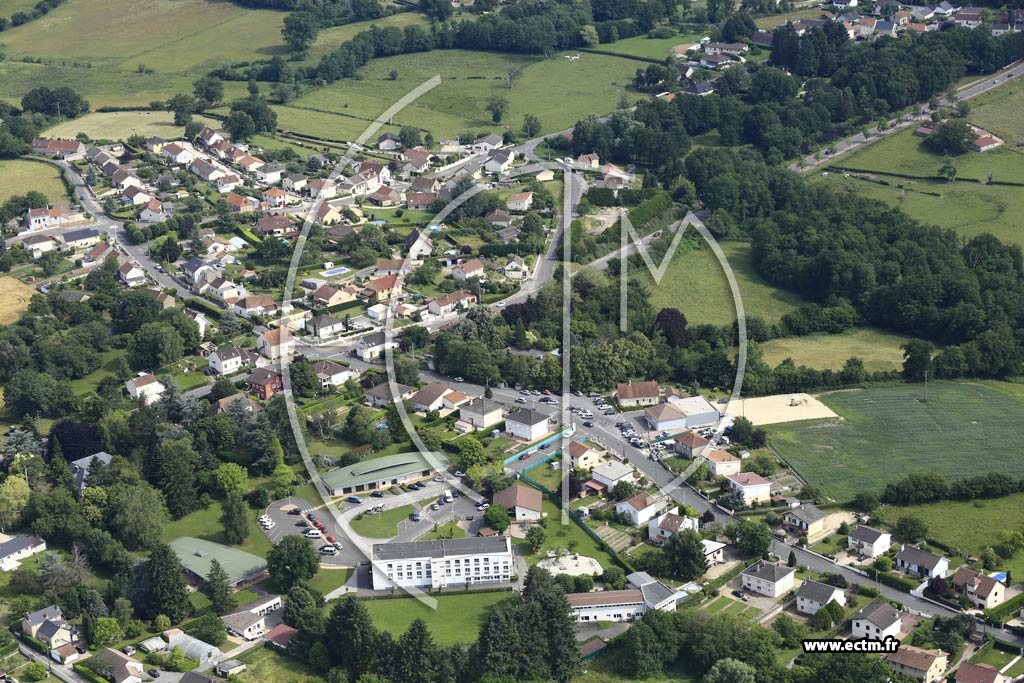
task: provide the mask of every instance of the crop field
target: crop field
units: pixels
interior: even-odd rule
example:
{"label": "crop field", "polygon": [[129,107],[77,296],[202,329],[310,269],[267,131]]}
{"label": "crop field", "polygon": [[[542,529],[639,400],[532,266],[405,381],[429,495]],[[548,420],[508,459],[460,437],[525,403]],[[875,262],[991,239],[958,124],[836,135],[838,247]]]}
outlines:
{"label": "crop field", "polygon": [[[355,140],[373,123],[372,115],[367,117],[350,115],[344,109],[340,112],[321,111],[290,104],[271,106],[278,115],[278,126],[280,130],[300,133],[336,141]],[[373,137],[388,132],[399,133],[399,126],[383,125]],[[310,145],[315,145],[317,141],[309,141]],[[383,108],[377,114],[383,113]]]}
{"label": "crop field", "polygon": [[[135,134],[146,136],[156,136],[172,139],[182,136],[185,127],[173,125],[173,113],[164,111],[127,111],[125,112],[94,112],[73,120],[65,121],[43,132],[48,137],[73,139],[80,132],[84,133],[92,139],[102,140],[107,139],[112,140],[123,139]],[[194,120],[218,129],[221,125],[219,121],[201,116],[195,116]]]}
{"label": "crop field", "polygon": [[[577,61],[569,61],[564,53],[545,59],[458,50],[444,50],[375,60],[362,69],[360,80],[345,80],[307,94],[291,103],[296,107],[304,107],[371,120],[376,118],[401,97],[437,74],[442,83],[401,112],[392,122],[397,125],[415,125],[431,132],[438,139],[454,136],[465,131],[502,131],[504,124],[519,128],[526,113],[536,114],[546,132],[568,128],[590,113],[608,113],[615,108],[631,80],[638,63],[629,59],[582,53]],[[324,120],[317,121],[307,120],[280,121],[280,127],[324,137],[341,138]],[[505,97],[510,104],[501,126],[494,124],[485,106],[491,96]],[[509,66],[523,66],[524,71],[511,90],[507,88],[506,71]],[[396,80],[389,79],[393,70],[399,74]]]}
{"label": "crop field", "polygon": [[[887,506],[876,512],[883,521],[893,525],[902,516],[913,516],[923,521],[929,529],[928,536],[951,547],[975,554],[998,544],[1000,531],[1024,528],[1024,494],[1016,494],[1006,497],[973,501],[950,501],[910,506]],[[1024,554],[1018,553],[1016,557],[1007,560],[1003,568],[1009,568],[1017,581],[1024,573]]]}
{"label": "crop field", "polygon": [[37,293],[35,289],[10,276],[2,276],[0,280],[0,324],[10,324],[16,322],[27,308],[32,296]]}
{"label": "crop field", "polygon": [[0,204],[15,195],[23,195],[27,192],[34,190],[42,193],[52,202],[67,198],[65,188],[60,179],[60,171],[54,166],[43,162],[24,160],[0,160]]}
{"label": "crop field", "polygon": [[364,602],[377,628],[388,632],[398,638],[417,617],[425,621],[436,643],[441,645],[468,644],[476,640],[480,629],[495,604],[510,599],[515,594],[508,592],[487,592],[443,595],[434,596],[437,602],[436,609],[432,609],[415,598],[405,598],[370,600]]}
{"label": "crop field", "polygon": [[841,417],[837,419],[817,420],[768,427],[771,445],[807,482],[821,487],[827,495],[845,502],[861,491],[880,491],[884,486],[913,472],[935,471],[951,479],[991,472],[1017,475],[1024,460],[1024,447],[1016,434],[1024,417],[1024,403],[992,387],[976,383],[930,382],[927,403],[923,402],[924,385],[917,384],[824,394],[820,399]]}
{"label": "crop field", "polygon": [[254,10],[221,0],[135,0],[128,12],[123,4],[100,0],[71,0],[39,19],[4,32],[3,43],[9,57],[29,56],[58,58],[64,60],[91,60],[123,70],[135,70],[140,63],[161,72],[199,70],[222,62],[264,58],[288,52],[280,34],[284,13],[266,10]]}
{"label": "crop field", "polygon": [[840,369],[845,361],[851,357],[860,357],[868,371],[893,371],[902,369],[903,353],[900,347],[910,338],[871,328],[858,328],[839,335],[815,335],[771,340],[759,346],[766,364],[774,366],[787,358],[792,358],[794,363],[818,369]]}
{"label": "crop field", "polygon": [[[691,324],[728,324],[735,320],[735,306],[725,273],[709,247],[696,250],[681,251],[674,256],[660,284],[655,284],[646,267],[636,276],[651,289],[651,301],[656,308],[675,307],[681,310]],[[753,268],[750,245],[742,242],[723,242],[722,248],[737,280],[746,314],[759,316],[768,321],[777,321],[780,316],[794,309],[804,301],[798,295],[778,289],[764,281]]]}

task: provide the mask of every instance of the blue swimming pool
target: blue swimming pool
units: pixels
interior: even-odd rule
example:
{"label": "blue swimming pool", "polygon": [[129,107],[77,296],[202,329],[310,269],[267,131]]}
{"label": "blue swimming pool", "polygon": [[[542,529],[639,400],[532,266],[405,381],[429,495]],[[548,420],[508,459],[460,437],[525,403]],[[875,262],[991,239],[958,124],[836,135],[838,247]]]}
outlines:
{"label": "blue swimming pool", "polygon": [[346,267],[336,267],[328,270],[322,271],[322,275],[327,276],[331,276],[340,275],[346,273],[349,269]]}
{"label": "blue swimming pool", "polygon": [[991,573],[990,577],[995,579],[1001,582],[1006,582],[1007,574],[1003,572]]}

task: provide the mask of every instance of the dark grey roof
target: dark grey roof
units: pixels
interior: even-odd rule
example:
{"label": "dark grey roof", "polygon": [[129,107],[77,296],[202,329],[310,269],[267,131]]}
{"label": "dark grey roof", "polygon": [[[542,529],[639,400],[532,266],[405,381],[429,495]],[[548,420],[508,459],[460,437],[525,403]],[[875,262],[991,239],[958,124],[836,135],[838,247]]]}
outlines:
{"label": "dark grey roof", "polygon": [[235,346],[228,346],[219,348],[214,352],[221,361],[232,359],[236,357],[240,357],[244,354],[243,350]]}
{"label": "dark grey roof", "polygon": [[942,558],[942,557],[933,553],[911,546],[904,546],[896,556],[897,561],[901,560],[907,564],[915,566],[928,568],[930,570],[934,569]]}
{"label": "dark grey roof", "polygon": [[28,623],[34,626],[40,624],[48,619],[54,619],[63,620],[64,616],[61,610],[55,603],[44,608],[25,615],[25,619]]}
{"label": "dark grey roof", "polygon": [[33,535],[19,534],[2,544],[0,544],[0,559],[8,557],[27,548],[34,547],[43,543],[41,538]]}
{"label": "dark grey roof", "polygon": [[473,537],[458,539],[447,539],[411,542],[378,544],[373,545],[373,559],[378,560],[396,560],[428,557],[437,558],[453,555],[486,554],[493,554],[506,552],[508,545],[506,537],[500,536],[493,537]]}
{"label": "dark grey roof", "polygon": [[646,604],[652,606],[657,606],[674,597],[675,591],[660,581],[656,581],[642,585],[640,588]]}
{"label": "dark grey roof", "polygon": [[806,580],[800,587],[797,592],[796,596],[822,605],[827,604],[832,598],[837,588],[816,581]]}
{"label": "dark grey roof", "polygon": [[90,227],[66,232],[62,236],[65,242],[68,243],[84,239],[91,239],[99,236],[99,231]]}
{"label": "dark grey roof", "polygon": [[78,489],[82,491],[85,487],[85,481],[94,462],[97,458],[104,466],[109,466],[113,456],[110,454],[102,451],[92,455],[81,458],[70,463],[69,467],[72,474],[75,478]]}
{"label": "dark grey roof", "polygon": [[863,525],[859,525],[850,531],[849,537],[859,541],[870,543],[876,542],[883,534],[888,533],[871,527]]}
{"label": "dark grey roof", "polygon": [[854,620],[866,620],[883,630],[889,627],[895,623],[901,618],[898,611],[892,606],[887,603],[873,603],[866,606],[858,612],[851,618]]}
{"label": "dark grey roof", "polygon": [[332,315],[324,314],[311,318],[307,323],[316,326],[324,326],[337,325],[342,323],[342,321]]}
{"label": "dark grey roof", "polygon": [[825,514],[813,504],[809,503],[805,503],[789,510],[785,513],[793,516],[807,524],[811,524],[824,518]]}
{"label": "dark grey roof", "polygon": [[460,407],[462,410],[479,414],[484,414],[492,411],[502,409],[502,404],[490,399],[482,398],[475,398]]}
{"label": "dark grey roof", "polygon": [[370,334],[361,337],[358,343],[363,346],[372,347],[379,346],[385,344],[386,337],[384,332],[378,332]]}
{"label": "dark grey roof", "polygon": [[796,569],[780,564],[770,563],[762,560],[744,570],[741,574],[769,581],[774,583],[791,574],[795,573]]}
{"label": "dark grey roof", "polygon": [[550,416],[538,410],[521,409],[506,416],[506,421],[533,426],[547,422]]}
{"label": "dark grey roof", "polygon": [[179,683],[215,683],[216,679],[202,673],[194,671],[188,671],[179,679]]}
{"label": "dark grey roof", "polygon": [[63,622],[58,620],[46,619],[40,626],[37,632],[37,639],[48,643],[52,637],[56,635],[63,626]]}
{"label": "dark grey roof", "polygon": [[225,625],[239,630],[243,630],[257,623],[266,617],[257,613],[246,610],[222,616],[221,618]]}

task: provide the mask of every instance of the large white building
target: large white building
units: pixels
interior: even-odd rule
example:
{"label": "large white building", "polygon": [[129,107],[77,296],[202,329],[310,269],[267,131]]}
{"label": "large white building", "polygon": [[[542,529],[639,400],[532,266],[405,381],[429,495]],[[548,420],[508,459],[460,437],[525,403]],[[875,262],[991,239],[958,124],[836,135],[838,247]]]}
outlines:
{"label": "large white building", "polygon": [[375,544],[372,549],[372,578],[374,590],[385,590],[393,587],[431,589],[470,584],[510,582],[514,569],[510,537],[498,536],[396,543]]}
{"label": "large white building", "polygon": [[649,610],[657,610],[669,612],[675,611],[678,595],[673,589],[644,572],[639,572],[628,575],[629,588],[622,590],[603,591],[567,594],[566,598],[577,622],[627,622],[639,619]]}

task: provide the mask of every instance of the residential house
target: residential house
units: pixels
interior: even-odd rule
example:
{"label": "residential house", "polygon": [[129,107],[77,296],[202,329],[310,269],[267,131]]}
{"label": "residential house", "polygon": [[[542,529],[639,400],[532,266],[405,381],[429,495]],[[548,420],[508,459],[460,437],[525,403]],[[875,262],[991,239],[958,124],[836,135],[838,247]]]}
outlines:
{"label": "residential house", "polygon": [[484,216],[484,219],[494,227],[506,228],[512,225],[512,218],[511,214],[504,210],[496,209],[491,211]]}
{"label": "residential house", "polygon": [[681,455],[689,459],[695,459],[701,455],[710,441],[695,431],[691,431],[678,435],[674,438],[675,450]]}
{"label": "residential house", "polygon": [[338,193],[335,181],[328,179],[318,179],[307,183],[305,190],[310,197],[321,197],[326,200],[336,198]]}
{"label": "residential house", "polygon": [[469,308],[477,303],[477,296],[461,290],[437,297],[428,301],[427,304],[428,310],[431,314],[441,316]]}
{"label": "residential house", "polygon": [[498,174],[506,172],[511,166],[515,156],[513,150],[505,150],[500,149],[489,152],[488,157],[484,164],[484,168],[487,173]]}
{"label": "residential house", "polygon": [[727,56],[719,54],[710,55],[705,54],[700,57],[700,65],[704,67],[713,69],[718,68],[732,64],[734,61]]}
{"label": "residential house", "polygon": [[143,403],[147,405],[159,399],[162,395],[166,388],[154,375],[147,373],[141,373],[124,384],[132,400],[142,399]]}
{"label": "residential house", "polygon": [[587,153],[585,154],[581,154],[577,159],[577,164],[584,169],[591,169],[595,170],[599,168],[600,162],[599,154],[595,153]]}
{"label": "residential house", "polygon": [[396,259],[382,259],[378,260],[375,271],[373,273],[373,277],[381,277],[389,275],[407,275],[411,269],[406,265],[405,259],[400,258]]}
{"label": "residential house", "polygon": [[195,159],[189,166],[189,171],[203,179],[204,181],[211,182],[218,180],[227,176],[228,174],[217,166],[203,159]]}
{"label": "residential house", "polygon": [[156,198],[150,200],[142,210],[140,214],[140,220],[144,222],[159,222],[165,220],[169,214],[165,208],[165,204]]}
{"label": "residential house", "polygon": [[973,606],[982,610],[992,609],[1005,601],[1005,586],[1002,582],[973,570],[965,566],[960,566],[948,582],[955,593],[966,596]]}
{"label": "residential house", "polygon": [[953,22],[957,27],[972,29],[980,26],[983,20],[982,16],[983,12],[983,8],[973,7],[964,7],[953,15]]}
{"label": "residential house", "polygon": [[396,343],[386,341],[385,333],[382,331],[360,337],[355,348],[356,355],[362,360],[366,362],[370,362],[383,357],[388,346],[393,349],[398,347]]}
{"label": "residential house", "polygon": [[426,385],[414,394],[410,400],[416,410],[424,412],[424,413],[441,409],[443,405],[443,398],[448,392],[452,391],[449,387],[436,383],[431,383]]}
{"label": "residential house", "polygon": [[219,133],[208,127],[204,127],[200,132],[198,138],[204,146],[211,147],[225,141],[225,138]]}
{"label": "residential house", "polygon": [[481,278],[484,274],[484,264],[478,259],[470,259],[470,260],[456,266],[452,269],[451,274],[454,279],[464,281],[473,278]]}
{"label": "residential house", "polygon": [[615,395],[620,406],[625,407],[648,406],[657,404],[660,398],[660,388],[656,381],[635,382],[630,381],[626,383],[618,383]]}
{"label": "residential house", "polygon": [[203,282],[216,276],[217,270],[209,263],[196,257],[192,257],[179,267],[181,271],[193,284],[198,284]]}
{"label": "residential house", "polygon": [[657,545],[662,545],[674,534],[688,529],[698,531],[698,519],[678,514],[678,507],[675,507],[651,518],[647,521],[649,539]]}
{"label": "residential house", "polygon": [[703,45],[704,54],[709,55],[730,55],[736,57],[740,57],[748,50],[748,46],[743,43],[732,43],[710,42]]}
{"label": "residential house", "polygon": [[32,235],[23,241],[23,247],[29,251],[34,259],[40,258],[44,253],[57,250],[59,246],[57,240],[48,235]]}
{"label": "residential house", "polygon": [[377,140],[377,149],[384,151],[390,151],[398,149],[401,147],[401,141],[398,135],[390,132],[386,132],[379,136]]}
{"label": "residential house", "polygon": [[317,210],[315,217],[315,221],[322,225],[333,225],[341,222],[343,217],[339,209],[326,202],[321,203]]}
{"label": "residential house", "polygon": [[682,92],[686,94],[698,96],[706,96],[716,92],[717,87],[714,81],[700,81],[687,85]]}
{"label": "residential house", "polygon": [[704,539],[702,543],[707,564],[710,567],[724,562],[724,549],[726,544],[721,542]]}
{"label": "residential house", "polygon": [[254,173],[259,168],[260,168],[266,164],[260,159],[243,152],[243,154],[232,159],[236,164],[247,172]]}
{"label": "residential house", "polygon": [[283,651],[287,651],[292,638],[296,635],[298,629],[283,623],[278,625],[263,635],[264,642],[269,645]]}
{"label": "residential house", "polygon": [[414,228],[406,240],[405,246],[409,260],[420,260],[429,257],[433,251],[433,242],[429,236],[424,232]]}
{"label": "residential house", "polygon": [[381,207],[393,207],[400,203],[401,197],[397,190],[388,186],[382,186],[371,193],[367,197],[371,202]]}
{"label": "residential house", "polygon": [[77,140],[34,138],[31,144],[32,153],[40,155],[63,158],[72,155],[79,154],[85,151],[85,147],[83,143]]}
{"label": "residential house", "polygon": [[170,143],[162,148],[158,155],[172,163],[185,164],[191,162],[195,157],[192,151],[177,143]]}
{"label": "residential house", "polygon": [[171,295],[157,288],[145,288],[140,291],[150,296],[163,310],[175,307],[176,302],[174,296]]}
{"label": "residential house", "polygon": [[397,275],[391,275],[370,280],[363,293],[368,299],[374,303],[386,303],[401,292],[401,286]]}
{"label": "residential house", "polygon": [[896,555],[896,567],[906,573],[915,575],[927,579],[935,576],[944,577],[948,569],[948,559],[939,555],[905,544]]}
{"label": "residential house", "polygon": [[97,464],[104,467],[109,466],[113,456],[103,451],[101,451],[91,455],[83,457],[69,463],[69,468],[75,489],[79,492],[83,491],[88,487],[87,480],[92,468]]}
{"label": "residential house", "polygon": [[499,491],[492,496],[492,504],[506,509],[513,520],[526,521],[539,521],[542,516],[542,495],[540,490],[519,484],[513,485]]}
{"label": "residential house", "polygon": [[631,483],[635,481],[634,469],[632,465],[616,460],[610,460],[592,469],[591,474],[592,480],[600,484],[608,490],[613,489],[618,482],[623,481]]}
{"label": "residential house", "polygon": [[411,387],[396,383],[393,385],[389,382],[385,381],[366,390],[365,395],[365,400],[371,407],[384,408],[396,400],[405,400],[410,398],[416,390]]}
{"label": "residential house", "polygon": [[223,193],[230,192],[242,184],[242,180],[237,174],[231,173],[218,178],[217,183],[218,192]]}
{"label": "residential house", "polygon": [[355,291],[349,287],[341,288],[329,285],[323,285],[316,290],[313,295],[313,301],[316,306],[323,307],[331,307],[355,300]]}
{"label": "residential house", "polygon": [[501,269],[502,274],[507,278],[511,280],[520,280],[525,278],[529,275],[529,270],[522,257],[518,255],[513,255]]}
{"label": "residential house", "polygon": [[956,672],[954,679],[954,683],[1009,683],[1010,678],[1001,674],[996,668],[989,664],[976,664],[968,662],[962,662]]}
{"label": "residential house", "polygon": [[[224,301],[231,301],[237,304],[237,300],[241,299],[246,296],[246,291],[244,287],[220,276],[207,280],[199,289],[201,294],[210,294]],[[269,301],[272,305],[273,300],[271,295],[262,295],[262,297],[248,297],[253,300]],[[235,307],[246,309],[245,303]],[[247,315],[253,314],[246,310]]]}
{"label": "residential house", "polygon": [[38,536],[25,534],[17,534],[0,543],[0,571],[11,571],[20,566],[20,561],[35,554],[45,552],[46,544],[44,540]]}
{"label": "residential house", "polygon": [[257,229],[263,237],[273,236],[278,237],[286,235],[295,229],[295,225],[286,215],[278,214],[261,217],[257,222]]}
{"label": "residential house", "polygon": [[327,314],[313,317],[306,321],[305,327],[308,333],[318,338],[324,338],[333,337],[345,331],[345,322]]}
{"label": "residential house", "polygon": [[99,668],[103,673],[105,678],[113,683],[141,683],[144,675],[144,667],[143,663],[120,651],[110,648],[105,648],[94,657]]}
{"label": "residential house", "polygon": [[775,599],[789,592],[793,587],[796,568],[777,563],[772,563],[762,560],[741,571],[741,584],[744,589]]}
{"label": "residential house", "polygon": [[723,450],[713,450],[705,452],[700,456],[703,461],[707,463],[709,475],[716,478],[722,476],[739,474],[741,469],[741,459]]}
{"label": "residential house", "polygon": [[890,37],[896,37],[897,27],[896,22],[890,21],[877,21],[875,25],[874,36],[876,38],[887,36]]}
{"label": "residential house", "polygon": [[153,197],[145,190],[139,186],[131,185],[123,190],[121,197],[121,204],[125,206],[137,206],[147,204]]}
{"label": "residential house", "polygon": [[264,634],[267,630],[266,617],[272,613],[282,608],[283,604],[280,595],[266,594],[236,608],[221,618],[228,632],[247,641],[255,640]]}
{"label": "residential house", "polygon": [[600,452],[589,446],[585,442],[579,441],[571,441],[566,449],[569,456],[571,465],[573,469],[583,469],[590,470],[600,463]]}
{"label": "residential house", "polygon": [[261,183],[268,184],[275,184],[281,181],[281,177],[284,169],[276,164],[264,164],[255,168],[255,173],[257,178]]}
{"label": "residential house", "polygon": [[288,191],[293,192],[298,192],[305,188],[308,182],[306,176],[300,173],[295,173],[284,177],[281,182],[283,188]]}
{"label": "residential house", "polygon": [[841,606],[846,606],[845,591],[841,588],[810,580],[805,580],[801,585],[796,594],[796,610],[802,614],[814,615],[831,602],[835,602]]}
{"label": "residential house", "polygon": [[228,412],[229,407],[237,402],[241,402],[241,405],[245,412],[251,413],[258,412],[262,407],[246,394],[235,394],[217,400],[212,403],[210,408],[207,412],[207,416],[214,416]]}
{"label": "residential house", "polygon": [[324,389],[342,386],[349,380],[357,376],[356,372],[333,361],[325,360],[314,362],[313,370],[318,380],[319,388]]}
{"label": "residential house", "polygon": [[209,367],[215,371],[218,375],[228,375],[233,374],[249,364],[249,357],[247,352],[235,346],[225,346],[218,349],[208,356],[208,361]]}
{"label": "residential house", "polygon": [[258,201],[252,198],[231,192],[224,200],[231,212],[238,213],[245,213],[255,211],[258,206]]}
{"label": "residential house", "polygon": [[828,532],[825,523],[826,514],[811,503],[804,503],[786,510],[783,516],[784,525],[799,535],[806,536],[809,544],[815,543],[822,539]]}
{"label": "residential house", "polygon": [[288,197],[288,193],[280,188],[272,187],[263,191],[262,198],[268,208],[281,208],[286,205]]}
{"label": "residential house", "polygon": [[856,613],[851,619],[852,639],[862,639],[883,640],[887,637],[896,637],[902,629],[902,616],[893,606],[887,603],[875,602],[867,605]]}
{"label": "residential house", "polygon": [[1002,145],[1002,141],[987,135],[979,137],[972,142],[972,150],[978,152],[984,152],[998,147]]}
{"label": "residential house", "polygon": [[406,149],[401,153],[402,159],[399,163],[399,169],[403,176],[407,177],[413,174],[421,174],[425,173],[429,170],[432,158],[429,152],[419,149]]}
{"label": "residential house", "polygon": [[113,252],[113,248],[108,242],[100,242],[84,255],[83,260],[83,264],[87,265],[98,264],[106,260]]}
{"label": "residential house", "polygon": [[270,368],[257,368],[246,378],[246,385],[249,392],[262,400],[268,400],[284,389],[283,380],[283,376],[277,371]]}
{"label": "residential house", "polygon": [[59,209],[51,207],[45,207],[43,208],[29,208],[26,214],[25,225],[30,230],[38,230],[60,225],[69,221]]}
{"label": "residential house", "polygon": [[369,180],[369,190],[371,191],[391,181],[391,172],[387,165],[378,161],[372,160],[367,160],[357,164],[356,169],[358,174]]}
{"label": "residential house", "polygon": [[436,193],[419,193],[411,192],[406,195],[406,204],[408,209],[413,210],[430,210],[438,198]]}
{"label": "residential house", "polygon": [[629,588],[623,590],[582,593],[569,593],[566,597],[577,623],[594,622],[630,622],[641,618],[646,612],[655,610],[672,612],[676,609],[677,595],[675,591],[663,583],[652,578],[645,572],[636,572],[628,576]]}
{"label": "residential house", "polygon": [[472,143],[471,148],[473,151],[482,152],[488,152],[501,146],[502,142],[502,137],[492,133],[483,136]]}
{"label": "residential house", "polygon": [[413,193],[425,193],[436,194],[440,187],[440,183],[436,177],[432,176],[418,176],[413,178],[408,188],[408,192]]}
{"label": "residential house", "polygon": [[65,250],[83,250],[94,246],[100,243],[101,239],[101,233],[97,230],[93,228],[84,228],[65,232],[60,237]]}
{"label": "residential house", "polygon": [[503,419],[503,413],[501,404],[487,398],[475,398],[459,407],[459,419],[477,430],[484,430],[499,424]]}
{"label": "residential house", "polygon": [[520,233],[520,229],[513,226],[511,227],[503,228],[495,231],[496,237],[503,243],[510,243],[518,240],[518,237]]}
{"label": "residential house", "polygon": [[249,294],[240,298],[236,299],[231,302],[231,310],[238,315],[248,318],[260,316],[268,315],[277,310],[277,305],[272,295],[268,294],[256,295]]}
{"label": "residential house", "polygon": [[118,276],[120,281],[129,287],[134,287],[146,284],[146,274],[144,270],[132,261],[127,261],[118,268]]}
{"label": "residential house", "polygon": [[536,441],[545,435],[550,431],[548,426],[549,416],[537,410],[527,409],[520,409],[507,415],[505,421],[506,429],[513,437],[528,442]]}
{"label": "residential house", "polygon": [[770,488],[771,482],[756,473],[750,472],[725,476],[728,487],[732,492],[741,497],[745,505],[750,506],[760,503],[767,502],[770,498]]}
{"label": "residential house", "polygon": [[265,329],[258,334],[256,346],[257,352],[271,360],[275,360],[284,355],[290,355],[294,347],[294,341],[290,331],[286,328],[277,328],[275,329]]}
{"label": "residential house", "polygon": [[506,201],[506,206],[509,211],[522,212],[527,212],[531,209],[533,202],[533,192],[520,192],[509,195]]}
{"label": "residential house", "polygon": [[947,654],[940,650],[932,650],[919,648],[908,644],[901,644],[896,651],[885,654],[883,658],[898,674],[909,677],[921,683],[931,683],[935,681],[945,680],[943,676],[947,667],[948,661]]}

